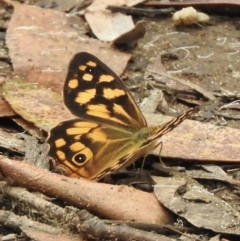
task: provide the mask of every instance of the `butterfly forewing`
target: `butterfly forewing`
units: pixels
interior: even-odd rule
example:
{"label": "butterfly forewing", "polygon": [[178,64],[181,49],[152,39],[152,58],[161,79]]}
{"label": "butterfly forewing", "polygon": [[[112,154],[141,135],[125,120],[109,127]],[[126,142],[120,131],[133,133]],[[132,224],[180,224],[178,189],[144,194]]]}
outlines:
{"label": "butterfly forewing", "polygon": [[121,125],[133,127],[143,127],[147,125],[145,119],[127,88],[120,78],[102,62],[98,58],[88,53],[82,52],[75,55],[71,61],[69,67],[69,71],[66,78],[63,91],[64,95],[64,102],[73,115],[84,119],[107,122],[116,125]]}

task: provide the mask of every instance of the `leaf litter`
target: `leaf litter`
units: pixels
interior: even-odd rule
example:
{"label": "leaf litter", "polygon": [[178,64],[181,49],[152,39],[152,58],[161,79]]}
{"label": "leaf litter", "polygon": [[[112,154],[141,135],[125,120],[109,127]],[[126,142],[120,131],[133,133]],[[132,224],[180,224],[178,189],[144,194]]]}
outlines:
{"label": "leaf litter", "polygon": [[[5,98],[15,112],[27,121],[44,130],[48,130],[57,123],[71,117],[63,108],[60,94],[62,82],[66,73],[67,63],[74,53],[82,51],[88,51],[96,55],[114,70],[118,75],[122,73],[131,55],[117,50],[110,45],[93,39],[86,36],[85,22],[76,16],[67,17],[63,13],[47,9],[43,9],[25,4],[20,5],[14,4],[15,12],[8,26],[6,39],[15,74],[24,76],[20,82],[16,77],[11,77],[4,85]],[[185,121],[181,126],[164,137],[161,154],[164,163],[173,164],[181,160],[186,174],[183,179],[176,174],[170,180],[162,179],[156,180],[155,191],[159,187],[165,188],[154,192],[160,202],[177,215],[179,219],[185,219],[195,228],[199,227],[195,233],[199,235],[198,240],[211,229],[216,233],[228,233],[238,235],[238,213],[237,205],[233,205],[229,202],[239,201],[237,195],[232,195],[231,199],[222,201],[224,196],[215,197],[214,193],[221,180],[221,189],[228,189],[224,182],[229,182],[237,193],[237,182],[224,177],[218,171],[212,172],[210,176],[202,172],[196,173],[196,166],[189,166],[186,161],[190,163],[204,161],[228,163],[226,170],[233,168],[233,163],[239,163],[238,130],[225,127],[216,129],[216,125]],[[214,69],[212,64],[218,55],[218,64],[228,61],[233,64],[239,46],[234,41],[236,36],[211,35],[211,29],[223,23],[218,19],[210,25],[179,29],[175,32],[170,32],[174,30],[170,18],[157,22],[147,23],[147,34],[143,39],[138,41],[138,47],[133,51],[135,64],[142,59],[141,55],[147,59],[146,63],[154,62],[155,58],[166,67],[167,74],[178,74],[177,78],[163,81],[162,85],[168,85],[171,80],[174,86],[174,91],[179,91],[180,84],[173,80],[190,78],[196,85],[189,85],[187,81],[181,84],[187,84],[180,91],[193,87],[192,93],[199,91],[205,98],[200,98],[195,94],[194,104],[206,103],[208,98],[214,100],[217,79],[224,88],[231,78],[236,78],[238,70],[235,66],[218,66]],[[72,203],[74,194],[70,192],[71,187],[75,187],[77,193],[81,185],[80,199],[88,192],[86,205],[78,201],[74,201],[76,205],[89,207],[89,197],[93,198],[90,208],[100,205],[103,210],[97,209],[93,210],[102,216],[106,215],[110,219],[115,215],[116,207],[116,199],[111,192],[115,187],[111,185],[94,187],[89,183],[66,179],[61,176],[36,169],[29,164],[8,159],[2,156],[0,163],[1,169],[5,175],[11,177],[17,184],[40,191],[51,196],[57,192],[59,197],[67,202]],[[118,198],[128,205],[133,189],[121,186],[115,191],[125,194]],[[159,210],[162,206],[157,202],[149,206],[157,208],[156,214],[165,218],[154,223],[162,224],[174,216]],[[147,213],[146,204],[139,206],[143,194],[139,193],[138,201],[133,201],[137,215]],[[219,74],[220,78],[212,77],[213,69],[218,73],[222,72],[233,73],[225,79]],[[146,118],[154,124],[158,123],[162,116],[151,114]],[[164,60],[162,56],[173,52],[178,59],[174,60],[168,57]],[[167,99],[163,103],[168,103],[170,112],[175,113],[174,107]],[[102,190],[103,198],[99,201],[99,197],[94,190],[98,189]],[[113,197],[113,209],[108,209],[108,201]],[[126,210],[130,215],[132,210],[124,209],[119,209],[122,216]],[[173,90],[169,88],[164,90],[164,98],[168,94]],[[190,103],[189,98],[180,96],[180,100]],[[20,153],[24,151],[24,143],[20,141]],[[209,38],[208,45],[203,41],[199,41],[199,37],[203,39]],[[201,179],[205,181],[202,187],[197,181]],[[154,194],[145,199],[154,200]],[[229,90],[234,91],[237,86],[231,86]],[[218,103],[213,103],[211,108],[216,108]],[[50,178],[52,189],[48,189]],[[208,185],[207,180],[211,181],[212,186]],[[150,223],[146,218],[142,222]],[[160,79],[152,74],[153,79]],[[63,186],[69,182],[71,186]],[[124,219],[121,215],[116,218]],[[154,56],[154,60],[147,57]],[[186,230],[182,230],[183,237]],[[176,184],[172,189],[171,184]],[[88,186],[88,191],[83,190]],[[219,218],[222,222],[220,227]],[[158,156],[160,151],[156,150]],[[164,235],[165,240],[169,239]],[[153,99],[153,103],[158,102]],[[14,148],[14,146],[4,148]],[[224,169],[224,164],[220,165]],[[119,202],[118,207],[122,207]],[[154,213],[149,216],[154,217]]]}

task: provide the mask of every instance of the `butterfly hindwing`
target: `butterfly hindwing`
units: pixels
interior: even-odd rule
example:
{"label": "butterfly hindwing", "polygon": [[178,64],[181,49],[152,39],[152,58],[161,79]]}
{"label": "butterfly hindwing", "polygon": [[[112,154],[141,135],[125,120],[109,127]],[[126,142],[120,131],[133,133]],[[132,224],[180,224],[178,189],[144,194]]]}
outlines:
{"label": "butterfly hindwing", "polygon": [[145,119],[127,88],[120,78],[115,73],[96,57],[88,53],[82,52],[75,55],[71,61],[69,67],[69,71],[67,75],[63,90],[65,104],[72,114],[78,117],[85,119],[112,123],[116,125],[120,124],[121,125],[133,127],[143,127],[147,125]]}
{"label": "butterfly hindwing", "polygon": [[129,128],[124,129],[117,127],[79,119],[71,119],[73,120],[68,120],[61,123],[50,131],[50,136],[48,140],[50,147],[49,155],[57,161],[57,165],[66,175],[74,177],[83,177],[87,179],[98,179],[109,173],[111,173],[117,170],[124,165],[125,165],[128,160],[126,157],[132,153],[141,146],[145,139],[137,136],[138,134],[137,130]]}

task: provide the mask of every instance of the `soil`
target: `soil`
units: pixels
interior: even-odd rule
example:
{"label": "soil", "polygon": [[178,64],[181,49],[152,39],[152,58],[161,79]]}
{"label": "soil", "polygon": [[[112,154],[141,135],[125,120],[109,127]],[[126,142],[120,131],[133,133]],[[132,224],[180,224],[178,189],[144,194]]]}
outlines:
{"label": "soil", "polygon": [[[190,81],[206,90],[219,95],[236,96],[239,91],[240,67],[239,63],[240,59],[239,49],[240,51],[239,32],[240,27],[239,22],[239,18],[234,18],[216,15],[210,15],[210,21],[204,25],[197,25],[176,27],[170,18],[145,18],[146,23],[147,33],[144,38],[139,41],[138,47],[134,50],[134,54],[133,58],[143,71],[149,63],[154,61],[156,57],[163,56],[162,61],[167,71],[171,74],[187,81]],[[210,103],[209,109],[215,109],[224,104],[231,102],[231,98],[220,98],[218,104],[214,103]],[[228,126],[240,128],[240,122],[228,119]],[[235,116],[237,112],[229,112]]]}

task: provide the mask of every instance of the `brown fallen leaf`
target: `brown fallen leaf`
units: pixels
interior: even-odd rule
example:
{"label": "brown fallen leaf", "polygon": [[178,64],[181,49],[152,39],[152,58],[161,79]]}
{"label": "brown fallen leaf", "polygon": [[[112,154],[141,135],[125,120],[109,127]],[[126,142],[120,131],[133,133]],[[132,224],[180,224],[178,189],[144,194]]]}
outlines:
{"label": "brown fallen leaf", "polygon": [[176,214],[184,218],[189,222],[195,226],[201,228],[210,229],[216,232],[236,234],[240,234],[239,216],[237,210],[232,206],[228,203],[209,192],[202,186],[195,181],[189,178],[179,177],[163,178],[165,177],[154,177],[154,179],[157,183],[154,187],[154,192],[161,203],[172,211]]}
{"label": "brown fallen leaf", "polygon": [[4,98],[3,93],[2,84],[5,83],[6,80],[6,76],[0,76],[0,117],[9,117],[17,115],[6,101]]}
{"label": "brown fallen leaf", "polygon": [[39,138],[43,138],[45,133],[44,132],[43,130],[35,126],[33,123],[26,120],[18,116],[17,117],[13,117],[12,120],[17,124],[22,127],[25,131],[33,136],[35,136]]}
{"label": "brown fallen leaf", "polygon": [[6,41],[13,66],[15,74],[24,76],[28,81],[33,82],[54,90],[60,93],[62,89],[62,83],[67,71],[69,61],[75,53],[83,51],[89,52],[97,56],[119,75],[123,72],[131,55],[126,53],[122,53],[108,45],[94,39],[90,38],[85,35],[84,21],[77,17],[69,17],[65,14],[58,11],[48,9],[44,9],[34,6],[14,3],[14,13],[9,23],[6,35]]}
{"label": "brown fallen leaf", "polygon": [[[5,196],[14,198],[15,202],[24,202],[25,205],[20,207],[22,213],[29,212],[30,207],[37,210],[37,217],[43,215],[43,220],[51,220],[51,224],[55,227],[49,228],[48,225],[33,221],[27,218],[20,217],[8,211],[0,211],[0,223],[4,222],[5,225],[21,229],[23,231],[34,228],[33,233],[26,232],[32,238],[39,232],[40,238],[42,230],[48,234],[58,235],[64,238],[64,234],[70,235],[71,234],[76,235],[76,231],[79,238],[82,237],[88,238],[87,237],[91,236],[91,239],[102,240],[140,240],[153,241],[161,239],[163,241],[169,241],[173,240],[159,234],[161,229],[165,227],[169,227],[169,225],[160,225],[125,221],[111,220],[102,220],[85,210],[80,210],[71,206],[67,206],[63,208],[51,202],[51,199],[42,194],[29,192],[25,188],[17,187],[11,187],[4,182],[0,182],[0,187]],[[53,221],[57,219],[57,223]]]}
{"label": "brown fallen leaf", "polygon": [[[215,162],[240,162],[240,130],[232,128],[215,126],[215,125],[207,123],[201,123],[197,121],[185,120],[183,123],[173,130],[162,137],[163,144],[162,146],[161,153],[159,148],[154,149],[154,154],[159,155],[160,152],[161,157],[167,159],[169,162],[171,159],[185,161]],[[147,120],[151,120],[153,123],[163,118],[161,115],[155,114],[146,114]]]}
{"label": "brown fallen leaf", "polygon": [[169,222],[171,218],[167,210],[164,209],[159,203],[154,195],[125,186],[118,186],[94,182],[81,179],[70,178],[50,172],[34,166],[24,161],[21,162],[9,159],[6,157],[0,155],[0,168],[1,172],[4,176],[10,178],[15,184],[41,192],[52,197],[57,197],[63,200],[69,204],[74,205],[81,208],[85,208],[91,212],[105,217],[110,219],[121,220],[125,220],[138,222],[162,224]]}
{"label": "brown fallen leaf", "polygon": [[11,117],[16,115],[16,111],[15,113],[13,110],[8,103],[4,98],[2,94],[0,94],[0,117]]}
{"label": "brown fallen leaf", "polygon": [[14,111],[20,115],[24,119],[32,123],[36,126],[46,131],[48,131],[60,122],[69,119],[74,118],[68,111],[64,109],[61,95],[53,92],[50,89],[39,86],[40,85],[16,78],[14,78],[7,82],[3,86],[4,96]]}

